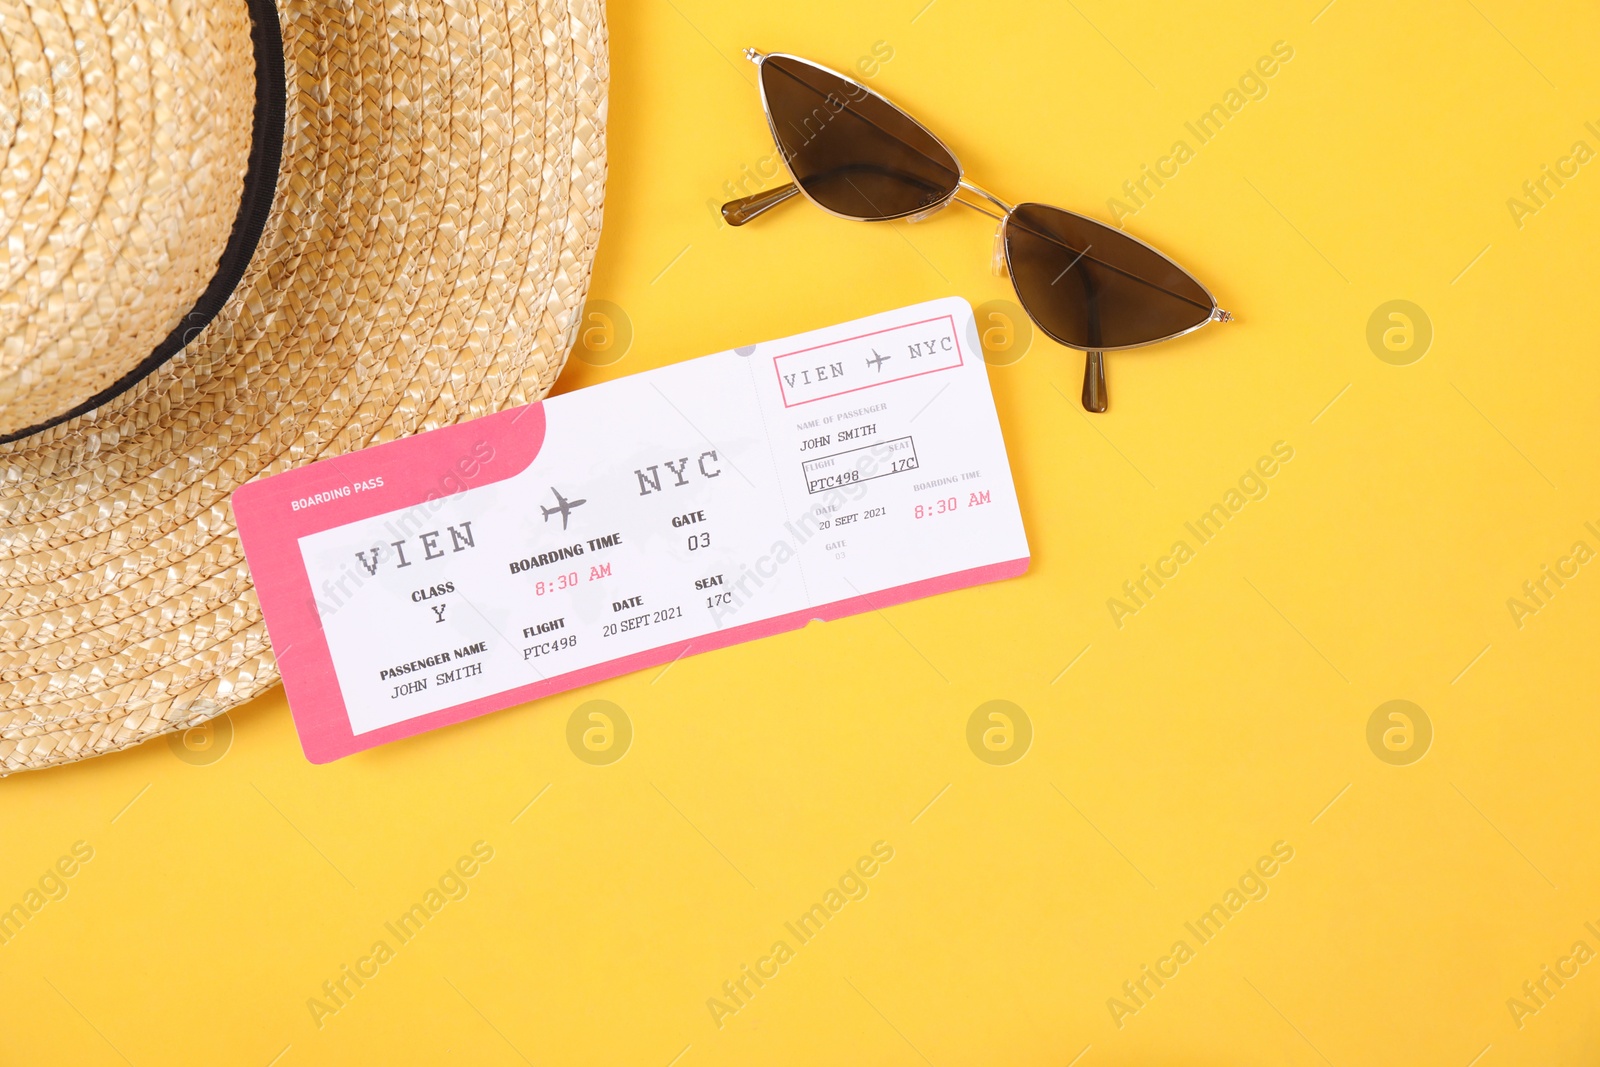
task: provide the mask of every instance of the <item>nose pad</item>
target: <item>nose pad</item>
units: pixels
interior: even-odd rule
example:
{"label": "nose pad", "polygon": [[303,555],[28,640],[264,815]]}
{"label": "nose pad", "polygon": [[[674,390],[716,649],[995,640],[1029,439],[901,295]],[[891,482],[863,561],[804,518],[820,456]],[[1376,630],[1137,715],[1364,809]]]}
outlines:
{"label": "nose pad", "polygon": [[1003,278],[1008,276],[1008,267],[1005,255],[1004,232],[1003,222],[997,229],[995,234],[991,262],[991,272],[994,276]]}
{"label": "nose pad", "polygon": [[924,210],[906,217],[906,221],[913,224],[922,222],[941,210],[944,205],[943,203],[939,203]]}

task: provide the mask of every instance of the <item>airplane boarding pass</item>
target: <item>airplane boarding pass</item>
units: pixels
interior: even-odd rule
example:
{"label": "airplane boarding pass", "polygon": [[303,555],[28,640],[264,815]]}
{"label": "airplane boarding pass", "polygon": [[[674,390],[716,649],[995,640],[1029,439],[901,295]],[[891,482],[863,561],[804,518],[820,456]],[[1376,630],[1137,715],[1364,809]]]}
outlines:
{"label": "airplane boarding pass", "polygon": [[692,654],[1026,571],[1029,553],[971,306],[956,296],[663,367],[295,469],[243,485],[231,498],[235,517],[304,751],[318,763],[416,733]]}

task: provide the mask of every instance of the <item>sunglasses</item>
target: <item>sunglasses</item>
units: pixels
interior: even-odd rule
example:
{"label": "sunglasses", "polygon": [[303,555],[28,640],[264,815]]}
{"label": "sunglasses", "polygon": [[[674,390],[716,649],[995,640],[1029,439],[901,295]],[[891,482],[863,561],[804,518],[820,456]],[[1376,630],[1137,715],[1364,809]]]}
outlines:
{"label": "sunglasses", "polygon": [[954,201],[1000,221],[993,264],[996,273],[1009,273],[1022,307],[1043,332],[1062,345],[1087,353],[1082,403],[1089,412],[1107,410],[1104,352],[1144,346],[1187,334],[1212,321],[1232,321],[1203,285],[1161,252],[1119,230],[1067,210],[1039,203],[1010,205],[965,178],[955,154],[920,123],[884,97],[843,75],[796,56],[746,49],[746,56],[758,65],[762,106],[792,183],[729,202],[720,209],[728,224],[739,227],[799,193],[832,215],[860,221],[920,220]]}

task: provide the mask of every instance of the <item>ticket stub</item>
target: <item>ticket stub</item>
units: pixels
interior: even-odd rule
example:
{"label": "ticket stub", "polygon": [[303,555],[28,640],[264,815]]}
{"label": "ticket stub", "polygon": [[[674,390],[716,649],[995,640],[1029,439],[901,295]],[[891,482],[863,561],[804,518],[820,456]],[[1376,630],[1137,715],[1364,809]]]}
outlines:
{"label": "ticket stub", "polygon": [[318,764],[412,734],[692,654],[1026,571],[1028,549],[971,307],[961,298],[945,298],[793,337],[708,355],[246,483],[232,497],[234,513],[304,750]]}

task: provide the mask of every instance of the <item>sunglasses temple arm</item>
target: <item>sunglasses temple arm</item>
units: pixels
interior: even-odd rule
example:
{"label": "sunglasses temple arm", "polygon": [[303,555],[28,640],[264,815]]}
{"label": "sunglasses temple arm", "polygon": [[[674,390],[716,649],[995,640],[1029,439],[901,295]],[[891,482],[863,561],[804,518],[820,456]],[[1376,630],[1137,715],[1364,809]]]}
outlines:
{"label": "sunglasses temple arm", "polygon": [[1108,408],[1104,358],[1102,351],[1091,351],[1086,354],[1085,374],[1081,398],[1085,410],[1095,413],[1104,413]]}
{"label": "sunglasses temple arm", "polygon": [[800,191],[798,185],[790,183],[783,186],[758,193],[725,203],[721,208],[722,217],[731,226],[741,226],[796,195]]}
{"label": "sunglasses temple arm", "polygon": [[[1094,413],[1104,413],[1108,407],[1108,401],[1104,355],[1103,351],[1091,350],[1086,352],[1085,371],[1081,400],[1085,410]],[[1087,330],[1087,340],[1093,345],[1102,341],[1098,286],[1088,272],[1079,270],[1078,279],[1083,288],[1088,313]]]}

